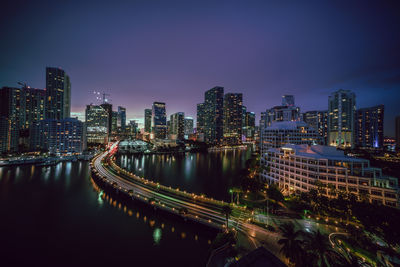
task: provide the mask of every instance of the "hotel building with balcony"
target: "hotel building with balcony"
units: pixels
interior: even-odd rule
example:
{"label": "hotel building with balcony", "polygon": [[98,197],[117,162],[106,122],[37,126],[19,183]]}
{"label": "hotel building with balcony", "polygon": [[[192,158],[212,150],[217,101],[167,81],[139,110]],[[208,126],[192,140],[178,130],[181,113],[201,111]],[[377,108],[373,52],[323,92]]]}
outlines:
{"label": "hotel building with balcony", "polygon": [[317,189],[317,180],[325,186],[325,191],[323,194],[329,197],[335,197],[335,193],[331,188],[341,191],[352,193],[358,196],[365,196],[370,202],[400,208],[400,202],[399,195],[400,191],[397,178],[387,176],[383,175],[381,169],[371,167],[369,161],[365,159],[360,159],[344,155],[344,152],[333,147],[317,145],[286,145],[280,148],[271,148],[264,154],[262,162],[266,168],[261,174],[262,178],[269,183],[275,183],[288,194],[295,193],[306,192],[312,189]]}

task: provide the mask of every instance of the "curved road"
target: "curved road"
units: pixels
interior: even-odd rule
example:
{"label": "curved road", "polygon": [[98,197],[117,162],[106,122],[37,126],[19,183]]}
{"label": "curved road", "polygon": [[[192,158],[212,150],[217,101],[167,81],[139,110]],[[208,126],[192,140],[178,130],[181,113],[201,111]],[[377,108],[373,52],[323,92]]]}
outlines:
{"label": "curved road", "polygon": [[[222,212],[222,207],[229,204],[221,201],[206,198],[202,196],[184,192],[149,181],[139,177],[122,169],[110,160],[117,149],[118,143],[114,143],[109,150],[95,157],[91,163],[91,167],[95,174],[118,190],[130,195],[131,197],[172,213],[179,214],[183,217],[189,219],[220,229],[226,229],[225,225],[226,221],[225,216]],[[230,217],[229,226],[234,228],[246,236],[252,245],[254,249],[262,244],[266,244],[266,248],[278,257],[283,258],[279,253],[279,247],[276,241],[279,235],[247,222],[252,216],[250,212],[240,207],[230,205],[233,211]]]}

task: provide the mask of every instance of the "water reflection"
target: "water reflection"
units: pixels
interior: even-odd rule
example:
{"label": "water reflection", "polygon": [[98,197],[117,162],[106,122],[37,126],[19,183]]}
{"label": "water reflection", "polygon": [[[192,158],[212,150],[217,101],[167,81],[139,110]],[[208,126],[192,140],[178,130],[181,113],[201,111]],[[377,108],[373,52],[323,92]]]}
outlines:
{"label": "water reflection", "polygon": [[162,236],[162,230],[160,228],[156,228],[153,233],[154,244],[155,243],[157,245],[159,244]]}
{"label": "water reflection", "polygon": [[232,186],[240,186],[240,181],[239,172],[245,165],[246,160],[250,158],[252,150],[233,150],[231,151],[226,151],[207,153],[186,153],[182,155],[148,155],[128,156],[124,155],[117,157],[117,164],[123,166],[129,171],[146,178],[174,188],[178,187],[189,192],[193,192],[199,194],[203,193],[217,199],[228,201],[230,200],[228,189]]}
{"label": "water reflection", "polygon": [[[131,263],[131,254],[132,246],[138,252],[135,259],[139,262],[145,261],[152,266],[162,265],[164,259],[178,250],[183,253],[179,258],[171,259],[173,265],[189,266],[194,262],[202,262],[206,260],[209,246],[206,241],[214,238],[216,234],[197,226],[170,216],[130,201],[120,201],[118,196],[108,193],[98,186],[90,176],[87,162],[71,162],[48,167],[33,166],[29,165],[12,168],[0,168],[0,212],[4,219],[0,220],[0,228],[5,229],[10,229],[9,233],[2,234],[2,240],[8,244],[4,255],[14,255],[14,251],[20,251],[22,246],[29,247],[28,258],[39,262],[38,256],[43,262],[42,251],[46,251],[51,255],[62,255],[66,259],[73,259],[90,257],[93,265],[103,265],[102,257],[99,253],[105,244],[98,242],[99,238],[112,245],[106,249],[110,255],[120,254],[114,265],[123,265]],[[43,239],[28,238],[38,231]],[[145,167],[143,159],[139,159],[138,166]],[[150,253],[155,256],[150,259],[146,256]],[[96,231],[86,231],[90,228],[96,229]],[[66,248],[61,251],[57,248],[61,247]],[[179,161],[177,156],[174,164]]]}

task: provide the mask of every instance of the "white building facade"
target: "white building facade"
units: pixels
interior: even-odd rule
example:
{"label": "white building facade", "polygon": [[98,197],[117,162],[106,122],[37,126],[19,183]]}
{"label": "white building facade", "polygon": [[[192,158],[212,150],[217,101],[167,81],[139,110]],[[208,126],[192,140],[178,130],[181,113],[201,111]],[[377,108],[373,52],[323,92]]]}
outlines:
{"label": "white building facade", "polygon": [[324,187],[325,195],[331,197],[336,197],[331,189],[353,193],[359,197],[363,195],[373,203],[381,204],[400,208],[399,189],[397,178],[384,176],[381,169],[377,168],[371,168],[368,160],[355,158],[344,155],[343,151],[337,150],[333,147],[316,145],[315,146],[303,145],[286,145],[280,148],[270,148],[263,156],[263,161],[266,168],[260,176],[269,183],[276,183],[288,194],[295,193],[306,192],[312,189],[317,189],[316,182],[319,181]]}

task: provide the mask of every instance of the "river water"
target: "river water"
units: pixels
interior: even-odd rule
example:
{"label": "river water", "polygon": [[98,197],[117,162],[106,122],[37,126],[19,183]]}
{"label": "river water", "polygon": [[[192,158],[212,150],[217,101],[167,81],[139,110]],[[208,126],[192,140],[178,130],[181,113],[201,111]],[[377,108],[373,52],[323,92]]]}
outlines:
{"label": "river water", "polygon": [[250,158],[252,150],[232,150],[230,151],[204,153],[189,153],[177,155],[147,155],[133,156],[121,155],[117,157],[117,164],[126,169],[140,176],[160,183],[167,186],[178,187],[183,190],[200,194],[205,194],[219,200],[230,201],[229,188],[240,185],[240,179],[239,172],[245,165],[246,160]]}
{"label": "river water", "polygon": [[[90,177],[88,162],[65,162],[49,167],[25,166],[0,168],[0,192],[1,266],[120,266],[124,265],[139,266],[204,266],[207,260],[211,241],[215,238],[216,232],[196,224],[186,222],[179,218],[149,208],[138,203],[125,203],[108,192],[102,191]],[[237,172],[249,156],[249,151],[230,151],[205,154],[188,154],[181,156],[158,155],[135,157],[122,156],[118,159],[127,167],[140,169],[143,175],[148,175],[167,185],[178,186],[185,190],[206,194],[221,199],[230,199],[226,189],[238,182]]]}

